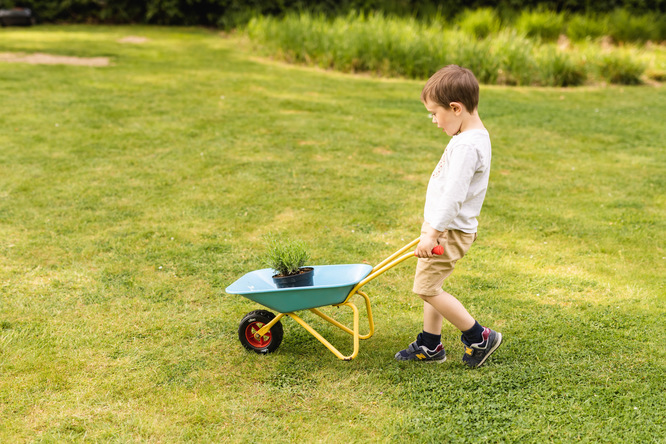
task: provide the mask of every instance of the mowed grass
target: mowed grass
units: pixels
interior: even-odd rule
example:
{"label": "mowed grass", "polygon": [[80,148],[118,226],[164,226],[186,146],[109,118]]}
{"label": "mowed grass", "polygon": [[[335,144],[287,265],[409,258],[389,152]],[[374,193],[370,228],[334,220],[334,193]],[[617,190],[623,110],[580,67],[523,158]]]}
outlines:
{"label": "mowed grass", "polygon": [[[262,267],[263,235],[270,231],[310,244],[314,264],[377,262],[419,234],[426,183],[448,139],[432,125],[418,99],[422,81],[376,79],[284,65],[255,57],[241,40],[200,29],[137,27],[44,26],[0,31],[0,51],[111,57],[112,67],[0,64],[1,119],[0,150],[0,442],[509,442],[662,442],[665,416],[665,205],[666,171],[663,130],[666,119],[666,94],[662,86],[550,89],[482,87],[480,113],[493,137],[493,170],[477,242],[446,284],[480,321],[504,333],[505,343],[483,368],[473,371],[463,367],[457,331],[445,325],[443,341],[450,358],[442,366],[395,363],[392,355],[412,341],[421,326],[421,302],[410,293],[414,262],[402,265],[368,285],[377,331],[352,362],[339,361],[295,322],[284,320],[285,338],[277,352],[263,357],[244,350],[237,339],[238,323],[245,313],[262,307],[223,290],[246,272]],[[352,353],[348,335],[305,314],[307,319],[345,353]],[[132,34],[149,38],[145,44],[121,44],[117,40]],[[325,311],[349,321],[346,310],[329,308]]]}

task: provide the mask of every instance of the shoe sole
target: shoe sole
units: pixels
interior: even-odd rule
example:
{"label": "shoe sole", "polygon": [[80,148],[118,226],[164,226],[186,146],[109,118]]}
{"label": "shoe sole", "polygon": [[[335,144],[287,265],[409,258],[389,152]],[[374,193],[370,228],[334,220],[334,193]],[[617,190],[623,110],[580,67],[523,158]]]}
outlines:
{"label": "shoe sole", "polygon": [[502,341],[502,334],[498,332],[496,332],[498,336],[498,339],[496,343],[491,349],[485,356],[478,365],[473,368],[479,368],[490,356],[501,345]]}
{"label": "shoe sole", "polygon": [[406,362],[410,361],[428,363],[436,363],[440,364],[445,362],[447,359],[446,355],[443,359],[437,360],[428,360],[408,359],[402,359],[394,358],[399,362]]}

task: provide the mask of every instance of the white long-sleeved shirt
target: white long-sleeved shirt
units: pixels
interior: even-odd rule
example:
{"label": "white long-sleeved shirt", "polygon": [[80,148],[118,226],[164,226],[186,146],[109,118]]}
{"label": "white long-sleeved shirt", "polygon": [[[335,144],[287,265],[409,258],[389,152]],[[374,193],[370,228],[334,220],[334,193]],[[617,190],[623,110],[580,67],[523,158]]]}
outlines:
{"label": "white long-sleeved shirt", "polygon": [[476,217],[480,214],[488,185],[491,160],[491,145],[488,132],[483,129],[473,129],[452,137],[430,179],[427,190],[424,214],[425,221],[438,231],[443,231],[447,229],[459,230],[468,233],[476,233],[478,224]]}

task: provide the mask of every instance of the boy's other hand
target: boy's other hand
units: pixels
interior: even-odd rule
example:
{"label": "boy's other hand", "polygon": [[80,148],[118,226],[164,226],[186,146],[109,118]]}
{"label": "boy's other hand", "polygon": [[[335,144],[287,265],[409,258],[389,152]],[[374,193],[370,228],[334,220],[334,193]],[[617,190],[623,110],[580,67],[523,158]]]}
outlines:
{"label": "boy's other hand", "polygon": [[433,228],[426,222],[424,222],[419,242],[415,250],[415,255],[420,258],[430,258],[434,256],[432,252],[433,248],[438,245],[438,239],[441,233]]}
{"label": "boy's other hand", "polygon": [[437,245],[437,241],[433,242],[429,240],[424,240],[422,237],[417,246],[415,251],[415,255],[420,258],[429,258],[434,256],[432,249]]}

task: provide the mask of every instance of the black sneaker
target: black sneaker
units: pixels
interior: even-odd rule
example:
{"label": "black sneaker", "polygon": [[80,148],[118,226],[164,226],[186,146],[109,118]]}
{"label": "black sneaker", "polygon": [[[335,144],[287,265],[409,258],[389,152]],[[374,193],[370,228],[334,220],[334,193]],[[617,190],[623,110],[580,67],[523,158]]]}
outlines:
{"label": "black sneaker", "polygon": [[443,363],[446,359],[446,352],[441,342],[434,350],[430,350],[426,347],[422,345],[419,345],[420,333],[419,338],[408,346],[408,348],[395,354],[395,359],[401,361],[407,361],[414,360],[419,361]]}
{"label": "black sneaker", "polygon": [[486,360],[500,345],[502,341],[502,337],[501,333],[492,330],[484,326],[484,330],[482,334],[483,340],[481,343],[469,344],[461,335],[461,339],[465,348],[464,354],[462,359],[464,363],[473,368],[479,368]]}

